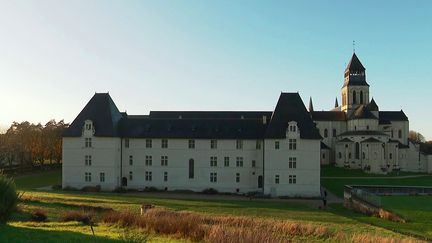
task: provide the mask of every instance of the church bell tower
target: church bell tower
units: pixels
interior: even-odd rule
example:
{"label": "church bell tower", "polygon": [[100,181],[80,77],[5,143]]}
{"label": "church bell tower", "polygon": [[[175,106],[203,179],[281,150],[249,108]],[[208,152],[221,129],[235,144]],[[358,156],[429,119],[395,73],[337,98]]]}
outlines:
{"label": "church bell tower", "polygon": [[349,114],[356,109],[359,105],[367,105],[369,102],[369,85],[366,81],[365,69],[355,53],[353,55],[350,61],[345,70],[344,77],[344,83],[342,89],[342,101],[341,110]]}

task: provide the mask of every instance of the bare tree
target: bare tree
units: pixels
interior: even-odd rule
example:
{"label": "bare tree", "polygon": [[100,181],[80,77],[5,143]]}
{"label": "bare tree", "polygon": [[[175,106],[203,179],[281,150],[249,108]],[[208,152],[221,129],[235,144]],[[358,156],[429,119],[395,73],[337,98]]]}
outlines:
{"label": "bare tree", "polygon": [[408,137],[410,141],[418,144],[420,143],[424,143],[425,142],[425,138],[421,133],[411,130],[409,131],[409,135]]}

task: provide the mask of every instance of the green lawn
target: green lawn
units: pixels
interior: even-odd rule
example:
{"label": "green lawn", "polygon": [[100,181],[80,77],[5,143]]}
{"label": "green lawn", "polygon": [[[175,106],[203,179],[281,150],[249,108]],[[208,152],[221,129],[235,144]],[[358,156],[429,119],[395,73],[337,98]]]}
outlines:
{"label": "green lawn", "polygon": [[43,172],[37,172],[33,174],[26,175],[15,178],[15,183],[18,189],[23,190],[29,190],[41,187],[55,185],[59,185],[62,183],[61,180],[61,168],[60,170],[56,170]]}
{"label": "green lawn", "polygon": [[343,191],[344,185],[384,185],[407,186],[432,186],[432,174],[427,176],[423,176],[414,178],[394,178],[390,177],[386,178],[330,178],[322,178],[321,181],[322,186],[338,196],[343,198]]}
{"label": "green lawn", "polygon": [[324,177],[381,177],[385,176],[386,177],[405,176],[420,175],[424,175],[424,173],[408,172],[404,172],[402,171],[398,173],[399,172],[392,172],[387,175],[379,174],[375,174],[367,173],[360,169],[347,169],[339,167],[336,167],[332,165],[323,165],[325,166],[321,166],[321,176]]}
{"label": "green lawn", "polygon": [[[60,171],[16,178],[17,186],[20,190],[26,191],[24,195],[25,201],[21,204],[22,212],[14,215],[14,219],[6,225],[0,226],[0,243],[11,239],[15,242],[26,242],[30,239],[34,242],[78,241],[107,242],[120,242],[125,229],[101,224],[95,227],[96,237],[92,236],[89,227],[77,222],[59,222],[59,213],[68,210],[77,210],[80,205],[85,205],[112,208],[119,210],[132,210],[138,212],[141,203],[148,203],[176,210],[183,210],[212,215],[233,215],[268,218],[304,223],[328,227],[335,230],[349,239],[354,235],[360,235],[365,234],[373,236],[388,237],[399,239],[407,237],[393,231],[396,226],[384,220],[355,213],[345,209],[340,205],[331,205],[328,210],[320,210],[307,205],[283,200],[219,200],[215,197],[211,197],[207,200],[175,199],[169,199],[143,194],[91,193],[56,191],[51,192],[35,191],[35,188],[61,183]],[[49,223],[34,223],[28,221],[28,213],[36,209],[44,209],[48,215]],[[182,240],[161,236],[152,235],[151,241],[158,242],[177,242]],[[340,241],[340,239],[299,239],[293,240],[302,241]],[[425,230],[420,230],[417,234],[429,236]]]}
{"label": "green lawn", "polygon": [[401,232],[413,234],[419,234],[426,236],[430,240],[432,240],[432,196],[382,196],[381,201],[383,207],[397,213],[407,219],[408,223],[398,228]]}

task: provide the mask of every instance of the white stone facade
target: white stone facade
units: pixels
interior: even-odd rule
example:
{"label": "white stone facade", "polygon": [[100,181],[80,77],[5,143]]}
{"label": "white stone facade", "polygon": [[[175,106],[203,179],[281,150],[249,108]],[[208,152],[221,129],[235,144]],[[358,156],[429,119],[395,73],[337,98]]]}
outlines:
{"label": "white stone facade", "polygon": [[[252,139],[241,138],[235,139],[182,137],[184,138],[149,137],[141,136],[129,137],[125,135],[114,136],[98,135],[99,129],[107,124],[99,118],[86,111],[96,109],[84,108],[67,132],[63,139],[63,188],[70,187],[79,189],[88,186],[101,186],[102,190],[113,190],[120,187],[141,190],[152,187],[162,190],[185,190],[199,192],[211,188],[221,192],[246,194],[252,192],[262,193],[275,197],[283,196],[294,197],[320,197],[320,138],[301,138],[302,131],[294,119],[284,123],[286,127],[284,135],[277,138],[263,136]],[[95,105],[97,99],[110,99],[108,94],[96,94],[86,107]],[[265,130],[272,121],[263,117],[256,119]],[[167,119],[175,125],[179,121],[193,124],[183,118]],[[153,118],[141,118],[144,123]],[[140,129],[146,129],[147,125],[138,125]],[[124,115],[123,119],[134,119]],[[130,126],[122,129],[134,130]],[[116,109],[110,107],[107,111]],[[160,121],[165,123],[167,118]],[[245,119],[241,115],[240,120]]]}

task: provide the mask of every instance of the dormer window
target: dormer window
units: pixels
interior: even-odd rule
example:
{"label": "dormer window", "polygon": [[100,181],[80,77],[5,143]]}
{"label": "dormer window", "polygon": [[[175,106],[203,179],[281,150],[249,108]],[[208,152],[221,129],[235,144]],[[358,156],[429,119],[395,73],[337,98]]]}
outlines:
{"label": "dormer window", "polygon": [[297,134],[299,131],[297,124],[297,122],[293,121],[292,121],[288,122],[287,134],[288,133],[293,134]]}
{"label": "dormer window", "polygon": [[87,136],[95,134],[94,133],[94,129],[93,122],[90,120],[86,120],[84,123],[83,133]]}
{"label": "dormer window", "polygon": [[289,126],[289,131],[292,132],[296,132],[297,128],[297,126],[293,124]]}
{"label": "dormer window", "polygon": [[92,128],[92,124],[85,124],[86,130],[91,130]]}

